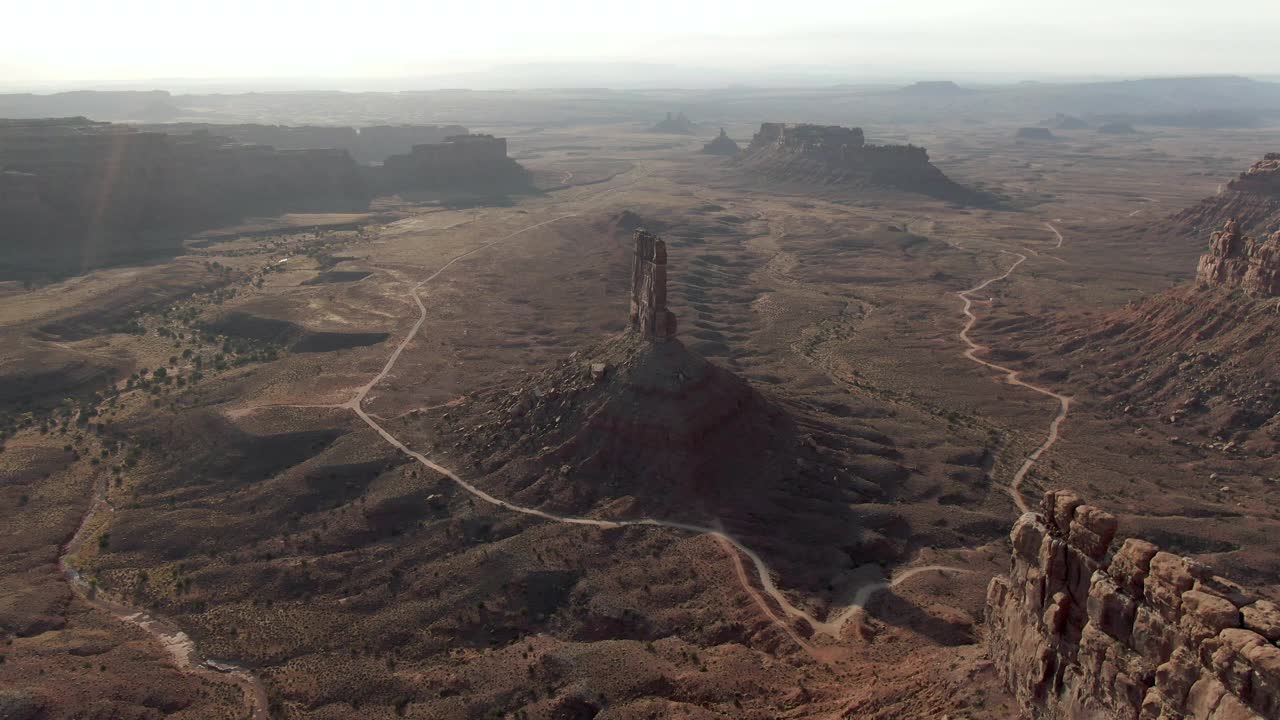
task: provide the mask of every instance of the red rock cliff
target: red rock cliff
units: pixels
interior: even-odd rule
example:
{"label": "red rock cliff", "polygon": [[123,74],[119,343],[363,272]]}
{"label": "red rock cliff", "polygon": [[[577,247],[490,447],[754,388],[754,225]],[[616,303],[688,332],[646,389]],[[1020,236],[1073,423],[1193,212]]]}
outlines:
{"label": "red rock cliff", "polygon": [[1208,252],[1201,256],[1197,270],[1197,283],[1243,290],[1252,295],[1266,297],[1280,295],[1280,230],[1261,242],[1252,237],[1244,236],[1237,221],[1229,219],[1223,230],[1213,233]]}
{"label": "red rock cliff", "polygon": [[1238,221],[1240,228],[1264,237],[1280,229],[1280,153],[1269,153],[1220,189],[1220,192],[1173,216],[1173,220],[1185,231],[1200,237],[1230,220]]}
{"label": "red rock cliff", "polygon": [[993,578],[988,589],[986,617],[988,653],[1028,717],[1047,720],[1259,720],[1280,716],[1280,606],[1257,598],[1191,559],[1164,552],[1143,540],[1127,539],[1111,554],[1117,519],[1067,492],[1047,492],[1039,512],[1022,515],[1011,532],[1013,554],[1009,576]]}

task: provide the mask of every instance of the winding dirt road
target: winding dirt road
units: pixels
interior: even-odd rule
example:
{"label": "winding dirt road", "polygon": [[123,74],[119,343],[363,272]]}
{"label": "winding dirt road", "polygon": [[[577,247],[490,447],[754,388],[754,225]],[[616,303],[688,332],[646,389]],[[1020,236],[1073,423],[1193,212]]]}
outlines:
{"label": "winding dirt road", "polygon": [[[410,295],[418,309],[418,318],[379,372],[345,404],[310,406],[349,409],[389,444],[427,468],[446,477],[473,496],[496,507],[548,521],[607,529],[631,527],[659,527],[710,536],[725,548],[733,562],[740,583],[762,612],[802,649],[820,660],[827,656],[802,637],[795,629],[802,620],[813,632],[839,640],[846,623],[859,616],[876,593],[897,586],[923,573],[971,573],[967,569],[938,565],[929,565],[903,569],[890,578],[861,585],[848,605],[821,620],[792,603],[774,582],[772,571],[760,555],[721,528],[650,518],[606,520],[553,514],[536,508],[521,506],[493,496],[448,469],[405,445],[362,408],[367,395],[391,373],[403,352],[416,337],[427,319],[427,309],[418,291],[461,260],[527,232],[578,215],[571,212],[531,225],[457,255],[424,279],[410,287]],[[253,720],[266,720],[268,703],[264,683],[245,667],[209,658],[201,659],[191,639],[171,622],[98,595],[67,560],[79,549],[90,524],[100,511],[112,511],[104,496],[96,491],[94,501],[58,562],[75,591],[89,604],[147,631],[165,647],[181,670],[222,682],[232,682],[243,690]],[[1021,380],[1017,371],[976,357],[986,349],[969,336],[977,321],[971,295],[1009,277],[1028,258],[1024,254],[1002,251],[1018,258],[1005,272],[959,293],[967,321],[958,335],[967,347],[963,355],[973,362],[1004,374],[1006,382],[1058,400],[1061,409],[1050,425],[1048,437],[1026,460],[1007,489],[1020,511],[1029,510],[1019,491],[1021,483],[1038,458],[1058,440],[1059,429],[1070,408],[1071,398]],[[1057,249],[1063,245],[1063,235],[1049,222],[1045,225],[1057,235]],[[754,583],[741,559],[744,555],[751,563],[755,575]],[[777,605],[780,615],[768,601]]]}
{"label": "winding dirt road", "polygon": [[[1018,258],[1003,273],[988,279],[969,289],[957,293],[963,303],[962,311],[967,320],[958,336],[967,347],[963,355],[973,362],[1003,374],[1007,384],[1019,386],[1056,400],[1059,405],[1058,412],[1050,424],[1046,439],[1026,458],[1006,489],[1014,503],[1021,513],[1029,512],[1030,508],[1021,494],[1021,485],[1028,473],[1043,454],[1057,442],[1060,436],[1060,428],[1070,410],[1071,398],[1048,389],[1022,380],[1019,371],[977,357],[978,353],[990,349],[973,340],[969,334],[979,320],[972,310],[975,301],[969,296],[1007,278],[1027,259],[1027,255],[1005,250],[999,252]],[[1044,223],[1057,237],[1056,248],[1062,248],[1063,236],[1051,223]]]}
{"label": "winding dirt road", "polygon": [[[456,473],[407,446],[363,409],[363,402],[369,392],[391,372],[402,353],[418,334],[427,317],[427,310],[418,291],[460,260],[529,231],[577,215],[566,214],[521,229],[455,257],[422,281],[411,287],[410,294],[419,311],[419,317],[395,349],[382,369],[370,382],[360,388],[351,400],[340,406],[351,410],[389,444],[427,468],[446,477],[471,495],[496,507],[548,521],[607,529],[630,527],[661,527],[710,536],[749,559],[755,571],[756,579],[764,593],[776,603],[784,617],[778,617],[770,608],[766,611],[770,618],[803,648],[812,653],[812,646],[802,640],[788,621],[804,621],[816,632],[838,639],[845,624],[859,613],[876,592],[892,587],[924,571],[969,572],[962,569],[934,566],[907,569],[890,579],[861,586],[851,603],[832,618],[821,620],[793,604],[777,586],[770,568],[759,554],[720,528],[651,518],[605,520],[554,514],[535,508],[518,505],[494,496],[465,480]],[[745,590],[766,608],[746,573],[739,572]],[[740,569],[740,558],[734,558]]]}

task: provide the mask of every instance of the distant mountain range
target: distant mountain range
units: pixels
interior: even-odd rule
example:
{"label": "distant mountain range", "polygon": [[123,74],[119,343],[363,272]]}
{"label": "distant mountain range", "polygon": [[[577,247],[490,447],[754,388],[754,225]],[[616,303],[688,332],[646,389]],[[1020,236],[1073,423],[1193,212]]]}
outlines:
{"label": "distant mountain range", "polygon": [[[1066,82],[972,83],[932,79],[912,81],[849,84],[836,74],[816,75],[787,71],[744,77],[696,71],[686,77],[668,73],[676,66],[642,66],[633,69],[655,84],[647,89],[617,83],[625,66],[603,66],[592,73],[575,66],[548,65],[472,74],[379,82],[400,91],[353,93],[320,89],[232,93],[205,90],[193,95],[161,90],[122,90],[0,95],[0,117],[21,118],[81,116],[108,121],[262,122],[295,124],[429,123],[452,122],[476,125],[521,123],[630,122],[659,116],[676,104],[687,114],[710,122],[751,124],[778,117],[828,124],[848,123],[850,107],[856,107],[858,123],[932,122],[962,117],[975,121],[996,120],[1035,123],[1059,113],[1083,118],[1094,124],[1109,122],[1206,128],[1253,127],[1280,124],[1280,83],[1230,76]],[[700,81],[703,89],[678,89]],[[462,89],[508,86],[511,90]],[[295,87],[316,87],[315,80]],[[536,79],[544,89],[532,89]]]}

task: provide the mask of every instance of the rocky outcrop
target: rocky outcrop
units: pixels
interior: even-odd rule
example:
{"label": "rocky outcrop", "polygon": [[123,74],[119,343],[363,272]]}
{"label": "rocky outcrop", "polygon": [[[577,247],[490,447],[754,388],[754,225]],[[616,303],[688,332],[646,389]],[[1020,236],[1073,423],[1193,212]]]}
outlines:
{"label": "rocky outcrop", "polygon": [[1064,491],[1047,492],[1038,513],[1027,513],[1017,521],[1011,534],[1013,554],[1009,576],[993,578],[988,588],[986,615],[988,653],[1027,716],[1047,720],[1259,720],[1280,715],[1280,608],[1219,577],[1192,559],[1164,552],[1149,542],[1127,538],[1112,552],[1117,518]]}
{"label": "rocky outcrop", "polygon": [[748,168],[771,179],[821,184],[906,190],[963,203],[988,204],[994,200],[985,194],[968,189],[952,181],[930,162],[926,149],[912,145],[867,145],[862,128],[801,124],[763,123],[745,152],[743,162]]}
{"label": "rocky outcrop", "polygon": [[704,145],[702,152],[708,154],[727,156],[736,156],[740,151],[740,147],[735,141],[728,137],[724,129],[721,128],[718,136],[714,139]]}
{"label": "rocky outcrop", "polygon": [[277,215],[283,212],[347,212],[367,209],[371,195],[353,159],[343,150],[277,150],[268,146],[246,146],[210,134],[170,135],[77,118],[0,122],[0,225],[7,231],[0,236],[0,265],[72,272],[132,255],[177,249],[185,232],[238,221],[247,216]]}
{"label": "rocky outcrop", "polygon": [[529,189],[531,181],[528,171],[507,155],[507,140],[489,135],[461,135],[451,137],[440,143],[415,145],[409,154],[387,156],[382,168],[369,168],[369,175],[375,187],[382,192],[394,192],[402,189],[459,190],[470,192],[511,192]]}
{"label": "rocky outcrop", "polygon": [[640,228],[635,233],[635,242],[629,324],[631,328],[647,339],[666,340],[676,336],[677,322],[673,313],[667,309],[667,280],[666,269],[667,257],[665,241]]}
{"label": "rocky outcrop", "polygon": [[1235,220],[1241,230],[1264,239],[1280,229],[1280,153],[1269,153],[1220,189],[1220,192],[1177,214],[1173,219],[1182,231],[1201,237],[1215,229],[1222,228],[1227,221]]}
{"label": "rocky outcrop", "polygon": [[667,112],[665,118],[654,125],[650,130],[651,132],[671,134],[694,134],[696,131],[696,127],[692,121],[682,112],[674,114]]}
{"label": "rocky outcrop", "polygon": [[1280,153],[1267,153],[1262,160],[1256,162],[1228,185],[1231,190],[1252,192],[1272,196],[1280,196]]}
{"label": "rocky outcrop", "polygon": [[1208,252],[1201,256],[1197,270],[1197,283],[1201,285],[1240,289],[1252,295],[1266,297],[1280,295],[1280,230],[1264,241],[1242,235],[1239,223],[1233,219],[1226,222],[1223,230],[1213,233]]}

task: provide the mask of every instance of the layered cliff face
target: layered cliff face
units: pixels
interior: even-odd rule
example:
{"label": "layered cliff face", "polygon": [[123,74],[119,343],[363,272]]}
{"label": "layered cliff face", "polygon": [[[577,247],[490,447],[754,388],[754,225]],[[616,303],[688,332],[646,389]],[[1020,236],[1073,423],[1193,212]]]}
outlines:
{"label": "layered cliff face", "polygon": [[1270,238],[1262,241],[1241,234],[1237,220],[1229,220],[1223,230],[1212,234],[1209,251],[1200,258],[1197,271],[1197,284],[1242,290],[1254,296],[1269,297],[1280,295],[1280,231],[1276,231]]}
{"label": "layered cliff face", "polygon": [[1240,229],[1264,238],[1280,230],[1280,153],[1269,153],[1223,187],[1219,194],[1208,198],[1174,216],[1174,221],[1196,235],[1202,236],[1232,220],[1237,222]]}
{"label": "layered cliff face", "polygon": [[1118,522],[1112,515],[1083,503],[1071,493],[1047,492],[1039,513],[1027,513],[1018,520],[1011,534],[1013,554],[1009,576],[993,578],[988,589],[986,617],[988,652],[1027,716],[1049,720],[1250,720],[1280,717],[1280,607],[1214,575],[1208,568],[1188,558],[1164,552],[1142,540],[1126,539],[1111,553]]}
{"label": "layered cliff face", "polygon": [[368,168],[369,177],[380,192],[394,192],[402,189],[461,190],[472,192],[514,192],[528,189],[532,181],[526,168],[507,156],[507,139],[484,135],[461,135],[452,137],[440,143],[415,145],[410,153],[388,156],[381,168]]}
{"label": "layered cliff face", "polygon": [[744,154],[744,165],[772,179],[831,185],[905,190],[959,202],[978,204],[990,203],[992,198],[953,182],[929,161],[925,148],[909,145],[866,145],[863,129],[802,124],[763,123]]}
{"label": "layered cliff face", "polygon": [[704,145],[702,152],[706,154],[729,156],[736,156],[740,151],[740,147],[735,141],[728,137],[724,129],[722,127],[718,136],[714,139]]}
{"label": "layered cliff face", "polygon": [[246,124],[175,123],[143,126],[143,130],[177,135],[206,134],[230,138],[240,143],[265,145],[281,149],[345,149],[359,164],[380,163],[390,156],[410,151],[413,145],[439,143],[450,137],[469,134],[467,128],[459,125],[382,125],[356,128],[343,126],[297,126]]}
{"label": "layered cliff face", "polygon": [[366,209],[371,196],[352,158],[342,150],[304,150],[278,151],[270,147],[237,145],[213,135],[172,136],[75,118],[58,120],[7,121],[0,125],[0,185],[5,191],[0,202],[0,223],[7,231],[0,240],[0,262],[9,267],[77,270],[139,254],[180,248],[182,233],[255,215],[272,215],[292,211],[354,211]]}

